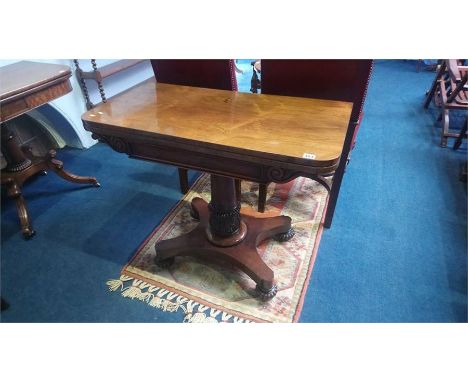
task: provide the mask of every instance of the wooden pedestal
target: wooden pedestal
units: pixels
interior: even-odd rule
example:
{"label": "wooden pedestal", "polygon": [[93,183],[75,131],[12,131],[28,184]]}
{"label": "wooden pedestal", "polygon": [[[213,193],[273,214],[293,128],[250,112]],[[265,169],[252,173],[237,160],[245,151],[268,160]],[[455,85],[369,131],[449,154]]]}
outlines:
{"label": "wooden pedestal", "polygon": [[155,245],[156,253],[155,263],[163,268],[172,265],[175,256],[187,255],[208,257],[215,261],[226,261],[242,270],[257,283],[256,289],[261,299],[268,300],[275,296],[277,288],[274,282],[274,272],[267,266],[258,253],[257,245],[270,237],[280,241],[286,241],[293,237],[294,232],[291,226],[291,219],[286,216],[281,216],[269,218],[257,218],[244,215],[240,213],[240,204],[237,199],[235,183],[234,179],[211,175],[211,190],[212,198],[209,204],[201,198],[193,198],[192,203],[192,216],[199,220],[198,226],[190,232],[179,237],[159,242]]}
{"label": "wooden pedestal", "polygon": [[51,150],[45,158],[34,157],[28,149],[22,149],[19,144],[16,137],[8,128],[6,124],[2,124],[1,142],[2,152],[7,163],[6,167],[1,173],[1,185],[6,187],[7,195],[15,200],[23,236],[28,239],[36,234],[31,225],[25,201],[22,195],[21,187],[26,180],[39,173],[47,175],[46,170],[51,170],[64,179],[73,183],[92,184],[96,186],[100,186],[95,177],[84,177],[75,175],[68,172],[63,169],[63,163],[55,158],[56,154],[55,150]]}

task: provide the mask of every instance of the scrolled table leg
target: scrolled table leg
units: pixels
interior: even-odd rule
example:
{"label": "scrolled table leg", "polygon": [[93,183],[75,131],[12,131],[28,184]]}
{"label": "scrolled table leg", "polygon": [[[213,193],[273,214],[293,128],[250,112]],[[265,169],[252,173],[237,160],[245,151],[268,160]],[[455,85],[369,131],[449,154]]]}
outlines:
{"label": "scrolled table leg", "polygon": [[8,190],[7,192],[9,197],[14,198],[17,209],[23,236],[25,239],[29,239],[33,237],[36,232],[31,226],[29,216],[24,198],[23,198],[21,190],[19,186],[13,181],[7,184]]}
{"label": "scrolled table leg", "polygon": [[95,177],[89,177],[79,176],[68,172],[64,170],[62,161],[55,159],[56,155],[56,150],[50,150],[46,159],[46,162],[49,168],[54,171],[57,175],[66,180],[73,183],[86,184],[92,184],[97,187],[100,187],[100,184]]}

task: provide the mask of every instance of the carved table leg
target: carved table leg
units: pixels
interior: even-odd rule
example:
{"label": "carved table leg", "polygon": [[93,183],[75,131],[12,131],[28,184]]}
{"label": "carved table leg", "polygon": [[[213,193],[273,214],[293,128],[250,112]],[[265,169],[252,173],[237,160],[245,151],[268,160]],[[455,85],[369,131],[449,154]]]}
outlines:
{"label": "carved table leg", "polygon": [[5,184],[7,188],[7,195],[15,200],[16,205],[20,222],[22,233],[25,239],[29,239],[34,236],[36,232],[32,228],[30,222],[25,200],[24,199],[20,188],[13,179]]}
{"label": "carved table leg", "polygon": [[243,271],[257,283],[256,289],[260,299],[267,300],[275,296],[277,288],[274,282],[274,273],[265,263],[258,254],[257,247],[261,242],[269,238],[274,238],[282,241],[290,239],[294,233],[291,227],[291,219],[286,216],[281,216],[269,218],[257,218],[240,214],[240,204],[236,198],[235,184],[233,179],[211,175],[212,199],[209,204],[201,198],[194,198],[191,207],[193,213],[199,220],[198,226],[187,234],[171,239],[158,242],[155,246],[156,252],[155,263],[162,267],[167,267],[172,264],[174,257],[184,255],[205,257],[217,261],[226,261]]}
{"label": "carved table leg", "polygon": [[68,172],[63,169],[63,162],[59,161],[60,160],[55,159],[56,155],[56,150],[50,150],[46,159],[47,166],[52,170],[58,175],[64,179],[71,182],[75,183],[84,184],[93,184],[97,187],[100,187],[100,184],[95,177],[87,177],[75,175]]}
{"label": "carved table leg", "polygon": [[7,163],[6,167],[1,174],[1,184],[7,188],[8,196],[15,200],[16,205],[23,235],[27,239],[31,238],[35,233],[30,224],[26,203],[22,195],[21,188],[22,184],[28,179],[38,173],[43,175],[47,175],[45,170],[49,168],[66,180],[75,183],[100,185],[94,177],[83,177],[68,173],[63,168],[63,163],[55,158],[56,154],[55,150],[51,150],[45,158],[34,157],[29,147],[21,147],[14,133],[11,132],[6,124],[1,123],[1,149]]}
{"label": "carved table leg", "polygon": [[[14,198],[16,205],[23,235],[27,239],[31,238],[35,233],[30,224],[25,201],[22,195],[20,187],[15,180],[15,176],[21,174],[25,170],[31,167],[32,162],[24,153],[15,134],[8,128],[7,124],[3,123],[1,125],[1,147],[2,153],[7,163],[6,169],[2,170],[2,185],[6,185],[8,196]],[[6,172],[12,174],[11,178],[3,175]]]}

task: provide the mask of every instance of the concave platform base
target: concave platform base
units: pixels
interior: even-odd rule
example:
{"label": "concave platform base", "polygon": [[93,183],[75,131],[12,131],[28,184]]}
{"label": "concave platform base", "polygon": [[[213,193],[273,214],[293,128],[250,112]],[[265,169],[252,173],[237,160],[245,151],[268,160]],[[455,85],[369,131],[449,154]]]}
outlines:
{"label": "concave platform base", "polygon": [[[194,198],[191,205],[192,209],[192,216],[199,219],[199,224],[195,229],[185,235],[155,243],[156,255],[155,261],[158,266],[168,267],[173,263],[174,257],[185,255],[209,258],[215,261],[225,261],[235,266],[244,272],[257,283],[256,290],[259,297],[264,301],[276,296],[277,288],[274,282],[274,273],[261,258],[256,247],[263,241],[269,238],[274,238],[280,241],[284,241],[292,238],[291,217],[283,216],[264,218],[257,218],[241,214],[241,227],[236,233],[228,238],[217,238],[210,230],[210,210],[207,202],[200,198]],[[226,240],[235,243],[230,246],[226,246]]]}

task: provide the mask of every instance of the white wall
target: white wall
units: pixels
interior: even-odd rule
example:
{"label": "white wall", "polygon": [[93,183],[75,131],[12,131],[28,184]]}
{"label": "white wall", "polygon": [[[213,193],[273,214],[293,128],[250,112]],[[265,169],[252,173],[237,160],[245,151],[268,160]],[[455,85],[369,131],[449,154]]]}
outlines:
{"label": "white wall", "polygon": [[[92,139],[90,133],[84,130],[81,119],[81,115],[86,111],[85,102],[75,75],[74,76],[75,67],[72,59],[32,59],[29,61],[53,63],[70,66],[73,74],[71,80],[73,91],[49,103],[49,105],[38,108],[37,111],[45,115],[48,120],[50,120],[67,145],[75,147],[86,148],[92,146],[96,141]],[[131,87],[144,80],[153,76],[153,72],[149,60],[121,73],[115,75],[104,80],[104,88],[107,98]],[[101,100],[95,81],[86,81],[90,96],[91,101],[96,104]],[[80,59],[79,62],[81,68],[86,71],[92,69],[90,60]],[[20,60],[9,59],[7,60],[0,60],[0,67],[19,61]],[[98,67],[118,60],[108,60],[96,60]],[[58,111],[62,116],[57,115],[54,111]]]}

